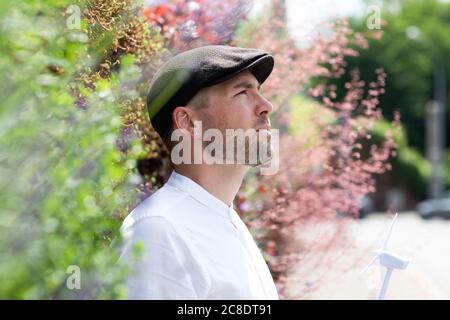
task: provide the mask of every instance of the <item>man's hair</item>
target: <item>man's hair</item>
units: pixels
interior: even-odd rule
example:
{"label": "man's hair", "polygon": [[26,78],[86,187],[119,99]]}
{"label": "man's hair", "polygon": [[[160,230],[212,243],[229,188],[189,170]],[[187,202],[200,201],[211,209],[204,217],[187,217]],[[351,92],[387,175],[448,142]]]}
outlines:
{"label": "man's hair", "polygon": [[[190,107],[194,110],[198,110],[209,107],[209,97],[208,92],[206,88],[202,88],[187,104],[186,107]],[[167,135],[163,140],[164,143],[169,152],[171,151],[174,145],[174,143],[171,139],[172,133],[174,130],[173,122],[171,128],[169,131]]]}

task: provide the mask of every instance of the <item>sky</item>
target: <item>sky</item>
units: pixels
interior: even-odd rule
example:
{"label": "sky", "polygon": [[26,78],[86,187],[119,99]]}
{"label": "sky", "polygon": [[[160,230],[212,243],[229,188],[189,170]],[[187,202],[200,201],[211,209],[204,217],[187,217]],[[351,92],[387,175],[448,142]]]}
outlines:
{"label": "sky", "polygon": [[288,28],[290,29],[292,36],[300,42],[308,42],[317,30],[319,25],[329,19],[340,17],[345,17],[351,15],[360,15],[365,14],[366,6],[361,0],[286,0],[287,10]]}
{"label": "sky", "polygon": [[[286,0],[287,10],[288,27],[292,35],[300,45],[307,45],[320,25],[325,21],[333,18],[350,16],[355,15],[365,15],[368,8],[363,0]],[[255,0],[253,11],[250,15],[256,15],[264,6],[270,0]]]}

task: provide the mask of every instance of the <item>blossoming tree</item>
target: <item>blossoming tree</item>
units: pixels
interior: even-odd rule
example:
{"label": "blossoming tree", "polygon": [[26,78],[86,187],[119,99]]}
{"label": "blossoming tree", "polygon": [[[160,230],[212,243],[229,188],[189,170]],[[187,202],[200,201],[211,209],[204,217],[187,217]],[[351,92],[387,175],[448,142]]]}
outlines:
{"label": "blossoming tree", "polygon": [[[280,169],[275,176],[249,175],[236,199],[239,212],[248,224],[265,253],[282,295],[289,267],[294,261],[302,263],[308,256],[308,265],[304,265],[303,275],[307,275],[318,263],[330,263],[326,254],[330,247],[350,245],[345,237],[347,220],[357,217],[362,197],[375,191],[374,175],[390,170],[389,159],[394,153],[395,145],[392,135],[388,134],[381,143],[371,142],[371,130],[376,122],[382,118],[381,110],[377,108],[379,95],[384,92],[385,75],[382,70],[376,70],[376,79],[367,85],[361,81],[357,70],[352,70],[352,80],[346,84],[347,92],[343,100],[336,101],[336,87],[326,84],[328,79],[341,77],[346,71],[345,57],[357,55],[352,46],[367,47],[367,43],[361,34],[352,31],[345,20],[332,23],[325,26],[334,31],[331,36],[319,36],[309,48],[299,48],[289,34],[278,1],[272,1],[272,6],[256,20],[250,22],[245,16],[247,1],[194,1],[186,2],[174,1],[145,11],[151,25],[157,24],[168,39],[169,46],[176,52],[204,44],[227,44],[263,48],[275,56],[276,66],[264,87],[263,92],[275,106],[272,122],[272,126],[281,130],[280,141]],[[316,240],[306,248],[300,248],[295,238],[296,234],[305,232],[309,225],[322,221],[333,221],[333,227],[328,236],[317,235]],[[294,123],[298,108],[306,108],[311,112],[299,122]],[[293,103],[292,97],[298,94],[310,98],[310,102]],[[212,21],[221,21],[222,18],[229,22],[220,29]]]}

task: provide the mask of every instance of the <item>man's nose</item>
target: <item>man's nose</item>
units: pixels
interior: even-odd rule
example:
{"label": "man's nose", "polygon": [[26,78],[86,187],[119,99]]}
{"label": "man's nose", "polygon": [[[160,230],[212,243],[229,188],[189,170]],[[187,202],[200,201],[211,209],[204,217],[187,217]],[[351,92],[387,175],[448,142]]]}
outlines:
{"label": "man's nose", "polygon": [[256,110],[257,117],[264,113],[267,115],[268,115],[273,111],[273,107],[272,103],[263,96],[260,93]]}

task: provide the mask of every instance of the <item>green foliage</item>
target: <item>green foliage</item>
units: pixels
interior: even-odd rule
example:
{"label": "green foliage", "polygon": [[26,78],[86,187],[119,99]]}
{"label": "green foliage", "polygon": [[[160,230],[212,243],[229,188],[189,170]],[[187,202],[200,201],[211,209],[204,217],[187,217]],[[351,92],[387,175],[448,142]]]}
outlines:
{"label": "green foliage", "polygon": [[426,185],[431,173],[431,169],[429,161],[415,148],[410,146],[408,140],[405,128],[394,128],[392,124],[384,120],[378,120],[370,132],[373,142],[379,144],[388,132],[392,133],[394,140],[397,145],[396,156],[392,158],[392,170],[390,174],[392,178],[391,184],[395,186],[408,190],[417,197],[425,197],[426,191]]}
{"label": "green foliage", "polygon": [[[435,67],[444,68],[447,74],[450,74],[450,65],[447,58],[450,54],[450,19],[450,3],[436,0],[398,0],[382,2],[381,17],[387,24],[380,26],[383,33],[382,39],[370,39],[368,50],[359,50],[360,56],[349,60],[349,68],[359,67],[363,80],[369,81],[370,70],[381,67],[385,70],[388,76],[386,84],[386,93],[379,100],[387,118],[392,119],[393,110],[400,110],[402,117],[411,146],[417,148],[423,154],[425,149],[424,144],[425,125],[424,120],[426,103],[433,98],[433,75]],[[361,19],[353,20],[352,27],[366,34],[369,39],[378,29],[368,30],[366,24],[366,16]],[[450,82],[447,81],[447,101],[450,93]]]}
{"label": "green foliage", "polygon": [[[126,271],[116,265],[120,244],[119,229],[122,219],[129,211],[136,197],[136,187],[139,177],[135,172],[135,161],[142,153],[140,143],[134,140],[128,142],[127,152],[118,152],[117,143],[122,125],[121,104],[124,99],[136,96],[132,89],[122,90],[123,82],[139,78],[139,71],[129,57],[120,71],[109,78],[95,81],[96,91],[87,88],[78,80],[83,73],[94,68],[102,55],[102,49],[89,43],[85,23],[81,23],[81,29],[67,29],[65,9],[74,3],[61,0],[39,2],[31,1],[2,1],[0,13],[0,255],[0,299],[125,298],[125,293],[121,281]],[[65,284],[69,274],[65,272],[70,265],[78,265],[81,271],[81,290],[69,290]]]}
{"label": "green foliage", "polygon": [[416,149],[406,146],[398,149],[398,158],[393,160],[393,169],[395,173],[395,185],[408,189],[418,196],[424,196],[426,192],[426,184],[431,172],[430,164]]}
{"label": "green foliage", "polygon": [[446,182],[447,186],[450,186],[450,170],[448,168],[450,168],[450,150],[447,150],[447,151],[444,164],[445,168],[447,168],[446,172]]}
{"label": "green foliage", "polygon": [[[433,77],[436,68],[444,69],[448,77],[450,73],[450,65],[447,60],[450,55],[450,3],[446,1],[432,0],[396,0],[394,1],[381,1],[381,19],[386,22],[381,25],[382,36],[380,40],[375,36],[380,30],[375,29],[369,30],[366,24],[366,17],[354,18],[351,22],[352,28],[363,33],[369,40],[369,48],[365,50],[356,49],[360,56],[347,59],[349,71],[353,68],[360,69],[361,78],[367,83],[371,81],[372,69],[383,68],[387,74],[386,85],[386,93],[380,97],[380,105],[386,118],[392,121],[395,109],[400,111],[407,145],[399,145],[398,158],[393,161],[393,182],[402,181],[402,185],[407,185],[419,197],[425,196],[426,180],[429,165],[425,157],[425,107],[428,101],[433,100],[434,81]],[[350,78],[349,74],[338,81],[338,95],[342,96],[345,84]],[[446,82],[447,101],[450,101],[450,81]],[[447,102],[447,126],[450,124],[450,106]],[[446,133],[447,149],[450,142],[450,131],[447,127]],[[450,175],[450,166],[446,164],[446,176]]]}
{"label": "green foliage", "polygon": [[317,124],[316,118],[319,117],[326,123],[332,123],[336,118],[333,113],[325,109],[313,99],[296,93],[289,101],[289,113],[290,117],[289,134],[296,136],[301,135],[305,140],[306,146],[316,145],[320,135],[320,128]]}

